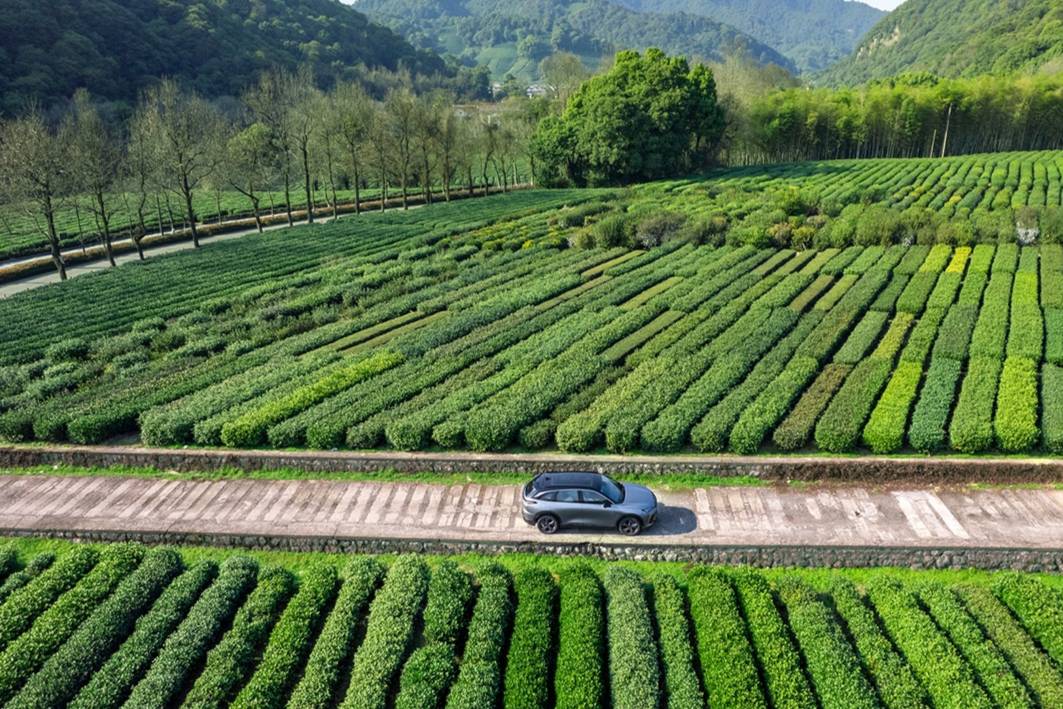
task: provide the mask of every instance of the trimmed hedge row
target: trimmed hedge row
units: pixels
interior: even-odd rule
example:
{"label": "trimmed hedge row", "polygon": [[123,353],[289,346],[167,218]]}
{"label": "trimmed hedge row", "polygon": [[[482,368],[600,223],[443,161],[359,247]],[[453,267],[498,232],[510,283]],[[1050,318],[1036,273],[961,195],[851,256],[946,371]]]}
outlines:
{"label": "trimmed hedge row", "polygon": [[309,656],[301,678],[291,695],[289,706],[311,709],[323,709],[332,705],[332,701],[338,691],[344,665],[354,652],[354,643],[359,623],[375,591],[384,575],[384,569],[374,558],[353,559],[347,566],[343,575],[344,580],[333,609],[326,620]]}
{"label": "trimmed hedge row", "polygon": [[[816,707],[816,700],[801,665],[801,658],[795,647],[789,631],[777,607],[770,587],[765,579],[759,573],[748,571],[736,575],[734,581],[750,637],[763,675],[772,707]],[[791,628],[794,619],[791,614]]]}
{"label": "trimmed hedge row", "polygon": [[1024,358],[1008,357],[1004,363],[999,386],[994,426],[999,447],[1006,452],[1024,452],[1033,447],[1040,439],[1040,430],[1038,426],[1038,404],[1037,365],[1032,361]]}
{"label": "trimmed hedge row", "polygon": [[769,431],[773,429],[791,408],[798,397],[808,386],[819,371],[819,363],[811,358],[795,356],[786,367],[741,414],[731,431],[729,442],[730,449],[735,453],[748,455],[757,451],[763,442]]}
{"label": "trimmed hedge row", "polygon": [[1034,577],[1011,573],[1000,577],[994,585],[994,590],[998,597],[1008,606],[1031,635],[1055,662],[1063,666],[1063,597],[1056,591]]}
{"label": "trimmed hedge row", "polygon": [[863,432],[863,440],[872,451],[878,454],[894,453],[903,446],[908,419],[908,415],[922,378],[923,370],[920,364],[909,362],[900,362],[877,403]]}
{"label": "trimmed hedge row", "polygon": [[992,707],[992,702],[975,680],[972,669],[949,639],[945,637],[932,620],[920,607],[913,594],[894,579],[880,578],[871,583],[868,589],[869,595],[886,630],[909,662],[935,704],[939,706]]}
{"label": "trimmed hedge row", "polygon": [[443,643],[456,646],[460,635],[465,625],[467,607],[472,598],[473,588],[468,574],[458,568],[457,564],[448,560],[443,562],[433,570],[427,592],[427,600],[423,614],[423,635],[427,643]]}
{"label": "trimmed hedge row", "polygon": [[760,686],[758,668],[734,590],[728,578],[716,570],[699,568],[689,575],[688,584],[691,612],[709,706],[744,707],[754,709],[768,706]]}
{"label": "trimmed hedge row", "polygon": [[606,571],[603,581],[608,603],[608,638],[611,705],[618,709],[647,709],[658,706],[660,686],[658,654],[653,625],[642,579],[637,573],[624,567],[612,566]]}
{"label": "trimmed hedge row", "polygon": [[988,589],[962,585],[958,590],[967,608],[996,646],[1007,658],[1012,667],[1017,671],[1039,705],[1044,707],[1063,706],[1063,676],[1051,660],[1034,642],[1009,611]]}
{"label": "trimmed hedge row", "polygon": [[948,436],[947,423],[956,394],[957,385],[962,373],[962,363],[952,359],[935,357],[931,361],[919,399],[914,410],[908,432],[909,444],[918,451],[925,453],[935,452],[944,448]]}
{"label": "trimmed hedge row", "polygon": [[[180,624],[203,590],[214,577],[218,567],[212,562],[202,562],[190,568],[169,585],[147,613],[137,621],[133,632],[90,679],[69,704],[70,708],[89,709],[120,706],[137,680],[148,667],[173,630]],[[242,561],[234,566],[226,564],[223,574],[242,574]]]}
{"label": "trimmed hedge row", "polygon": [[[791,628],[800,646],[820,704],[825,709],[847,709],[878,706],[874,690],[862,671],[859,657],[830,611],[816,596],[814,591],[797,578],[786,578],[780,585],[779,593],[786,606]],[[791,706],[805,706],[804,702]]]}
{"label": "trimmed hedge row", "polygon": [[477,577],[480,586],[470,622],[462,660],[458,676],[447,698],[446,709],[480,709],[496,706],[502,681],[501,666],[512,620],[513,606],[511,595],[512,582],[508,571],[500,565],[492,563],[480,568]]}
{"label": "trimmed hedge row", "polygon": [[61,595],[72,587],[96,565],[99,555],[92,548],[76,547],[22,587],[14,591],[0,607],[0,651],[4,650],[18,637],[33,624],[39,615],[46,612]]}
{"label": "trimmed hedge row", "polygon": [[208,651],[216,642],[247,593],[254,586],[258,569],[258,564],[248,557],[233,556],[222,564],[217,580],[203,594],[164,643],[147,671],[133,688],[127,701],[128,706],[165,708],[180,692],[189,675],[200,663]]}
{"label": "trimmed hedge row", "polygon": [[55,558],[54,552],[42,552],[34,556],[24,568],[8,575],[0,586],[0,604],[7,600],[14,592],[22,588],[50,568]]}
{"label": "trimmed hedge row", "polygon": [[237,613],[230,628],[218,644],[208,654],[202,671],[182,703],[183,707],[223,707],[228,705],[253,670],[259,654],[284,605],[295,588],[295,577],[289,572],[276,566],[260,570],[257,584]]}
{"label": "trimmed hedge row", "polygon": [[[153,603],[160,593],[181,570],[181,559],[173,549],[157,548],[147,553],[139,567],[120,583],[112,595],[95,609],[85,621],[43,664],[21,688],[7,706],[25,708],[64,705],[100,667],[129,634],[142,613]],[[10,669],[5,660],[0,659],[0,671],[6,676]],[[59,633],[59,629],[53,626],[50,630]],[[17,642],[8,649],[13,652]]]}
{"label": "trimmed hedge row", "polygon": [[892,368],[892,359],[873,357],[862,362],[854,368],[831,401],[816,426],[815,439],[820,450],[840,453],[851,450],[857,441],[875,401],[890,375]]}
{"label": "trimmed hedge row", "polygon": [[286,607],[271,632],[264,652],[251,678],[230,706],[253,708],[284,706],[307,656],[311,650],[316,632],[333,599],[337,583],[336,569],[331,565],[314,566],[302,573],[298,591]]}
{"label": "trimmed hedge row", "polygon": [[525,568],[516,574],[514,581],[517,602],[505,671],[503,704],[506,709],[543,709],[550,705],[553,661],[553,643],[557,589],[549,572],[539,568]]}
{"label": "trimmed hedge row", "polygon": [[229,447],[251,447],[265,443],[267,428],[311,406],[385,370],[397,365],[403,360],[403,356],[395,352],[381,351],[348,365],[333,368],[329,374],[313,383],[280,397],[272,398],[267,395],[266,400],[241,416],[225,424],[221,432],[221,441]]}
{"label": "trimmed hedge row", "polygon": [[926,584],[918,589],[918,595],[937,625],[945,632],[974,670],[978,679],[997,706],[1018,708],[1034,706],[1032,700],[1024,685],[1014,674],[1007,660],[991,640],[987,639],[983,631],[951,590],[938,584]]}
{"label": "trimmed hedge row", "polygon": [[579,564],[561,572],[559,580],[560,592],[560,605],[558,618],[559,636],[558,656],[555,677],[555,706],[564,709],[579,709],[599,706],[603,700],[603,636],[605,625],[603,613],[603,594],[597,575],[587,565]]}
{"label": "trimmed hedge row", "polygon": [[806,390],[792,410],[775,431],[773,435],[773,441],[781,450],[798,450],[806,445],[821,414],[831,401],[835,393],[848,378],[853,369],[850,365],[830,364],[822,370],[810,387]]}
{"label": "trimmed hedge row", "polygon": [[966,375],[963,380],[957,405],[955,409],[950,427],[950,441],[953,449],[966,453],[975,453],[990,449],[994,442],[993,416],[1002,364],[1001,360],[982,357],[973,357],[970,361]]}
{"label": "trimmed hedge row", "polygon": [[1010,319],[1010,303],[1012,287],[1012,274],[1005,272],[993,274],[985,289],[982,306],[973,332],[969,350],[971,358],[1003,359],[1005,352],[1006,337]]}
{"label": "trimmed hedge row", "polygon": [[685,709],[705,706],[705,699],[696,667],[693,636],[683,591],[674,577],[659,573],[652,578],[654,609],[660,645],[661,664],[663,671],[663,683],[668,709]]}
{"label": "trimmed hedge row", "polygon": [[96,566],[72,588],[61,596],[42,613],[37,618],[29,629],[9,644],[0,656],[0,702],[7,702],[44,663],[77,629],[120,583],[132,573],[144,556],[144,547],[132,544],[116,544],[104,549]]}
{"label": "trimmed hedge row", "polygon": [[1041,401],[1043,416],[1042,428],[1045,447],[1051,452],[1058,454],[1063,453],[1063,368],[1054,364],[1045,364],[1042,371]]}
{"label": "trimmed hedge row", "polygon": [[798,347],[822,318],[821,313],[808,313],[803,316],[796,326],[777,343],[752,369],[750,373],[715,405],[706,414],[691,431],[690,437],[693,445],[701,451],[722,451],[726,448],[736,421],[751,404],[775,379],[784,369]]}
{"label": "trimmed hedge row", "polygon": [[443,642],[432,642],[415,650],[407,661],[400,676],[398,692],[393,705],[398,709],[420,709],[426,707],[437,707],[452,682],[456,669],[456,659],[453,645]]}
{"label": "trimmed hedge row", "polygon": [[341,706],[345,709],[386,707],[390,687],[405,658],[413,637],[416,619],[422,608],[427,589],[429,572],[423,561],[404,555],[391,565],[383,585],[371,604],[364,639],[354,656],[349,685]]}
{"label": "trimmed hedge row", "polygon": [[833,361],[840,364],[856,365],[863,359],[878,340],[889,318],[889,313],[870,309],[852,331],[842,346],[834,356]]}
{"label": "trimmed hedge row", "polygon": [[875,685],[879,697],[884,705],[890,709],[916,709],[929,706],[928,698],[925,691],[913,673],[911,667],[897,651],[884,632],[873,611],[869,609],[853,584],[847,579],[836,577],[830,583],[829,592],[836,610],[843,621],[857,649],[861,663]]}

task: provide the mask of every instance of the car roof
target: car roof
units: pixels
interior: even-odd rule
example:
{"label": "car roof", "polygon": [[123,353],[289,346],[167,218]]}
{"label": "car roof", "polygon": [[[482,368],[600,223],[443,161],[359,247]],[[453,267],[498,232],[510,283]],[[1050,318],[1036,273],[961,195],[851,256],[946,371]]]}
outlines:
{"label": "car roof", "polygon": [[593,472],[555,472],[539,474],[533,481],[532,487],[536,491],[569,488],[581,488],[597,490],[601,487],[601,474]]}

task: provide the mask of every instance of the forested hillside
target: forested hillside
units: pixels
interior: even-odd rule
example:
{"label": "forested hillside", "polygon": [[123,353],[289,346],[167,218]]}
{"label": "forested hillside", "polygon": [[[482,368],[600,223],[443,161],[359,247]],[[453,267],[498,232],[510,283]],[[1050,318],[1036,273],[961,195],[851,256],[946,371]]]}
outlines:
{"label": "forested hillside", "polygon": [[1029,73],[1063,69],[1063,6],[1055,0],[909,0],[880,22],[866,35],[853,55],[825,72],[820,79],[825,84],[854,84],[907,72],[927,71],[943,76],[968,76],[1017,72]]}
{"label": "forested hillside", "polygon": [[236,95],[255,81],[263,69],[290,68],[309,63],[324,83],[336,78],[350,78],[365,67],[395,70],[405,67],[421,74],[445,71],[440,57],[415,49],[392,31],[368,21],[365,16],[333,0],[54,0],[44,3],[33,0],[5,0],[0,15],[0,112],[17,113],[30,98],[47,104],[68,99],[76,88],[85,87],[98,99],[131,103],[143,87],[163,76],[176,77],[207,96]]}
{"label": "forested hillside", "polygon": [[779,51],[789,59],[803,72],[818,71],[851,54],[867,31],[884,16],[883,12],[863,3],[846,0],[620,0],[626,6],[643,12],[674,13],[679,12],[708,17],[735,27]]}
{"label": "forested hillside", "polygon": [[606,0],[528,0],[518,3],[501,3],[496,0],[358,0],[354,5],[374,20],[392,27],[418,46],[488,65],[497,79],[509,73],[526,80],[536,79],[538,62],[555,51],[566,51],[580,56],[591,67],[620,50],[659,47],[667,53],[717,61],[730,54],[744,54],[761,63],[773,63],[794,70],[794,65],[780,53],[734,27],[697,15],[640,13]]}

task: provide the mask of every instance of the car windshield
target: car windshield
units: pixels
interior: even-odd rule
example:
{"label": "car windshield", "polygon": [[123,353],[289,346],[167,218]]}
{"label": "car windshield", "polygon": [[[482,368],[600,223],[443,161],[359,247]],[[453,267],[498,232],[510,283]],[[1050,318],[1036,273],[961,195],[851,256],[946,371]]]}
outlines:
{"label": "car windshield", "polygon": [[624,498],[624,490],[623,485],[602,474],[600,477],[600,484],[598,490],[610,500],[614,503],[620,503]]}

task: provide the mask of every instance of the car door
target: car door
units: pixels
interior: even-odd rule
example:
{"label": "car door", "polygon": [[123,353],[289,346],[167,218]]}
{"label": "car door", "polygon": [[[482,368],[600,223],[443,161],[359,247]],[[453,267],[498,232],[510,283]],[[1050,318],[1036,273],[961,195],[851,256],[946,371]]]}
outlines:
{"label": "car door", "polygon": [[607,528],[615,525],[615,515],[611,509],[611,505],[605,497],[596,491],[586,490],[582,489],[580,493],[582,525]]}
{"label": "car door", "polygon": [[556,491],[551,511],[557,515],[563,525],[575,526],[583,523],[578,520],[581,518],[582,506],[579,500],[579,491],[572,489],[562,489]]}

